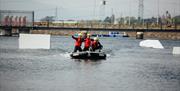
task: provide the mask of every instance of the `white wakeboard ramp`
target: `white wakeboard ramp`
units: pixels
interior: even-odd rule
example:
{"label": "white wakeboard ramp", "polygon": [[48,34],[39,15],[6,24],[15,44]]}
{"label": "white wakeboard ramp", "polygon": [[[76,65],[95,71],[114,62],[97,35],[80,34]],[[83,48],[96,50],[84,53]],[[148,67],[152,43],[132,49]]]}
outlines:
{"label": "white wakeboard ramp", "polygon": [[178,55],[176,54],[180,55],[180,47],[173,47],[173,52],[172,53],[176,55]]}
{"label": "white wakeboard ramp", "polygon": [[50,35],[40,34],[20,34],[19,41],[19,49],[50,49]]}
{"label": "white wakeboard ramp", "polygon": [[160,49],[164,49],[164,48],[159,40],[144,40],[142,41],[138,44],[142,47],[147,47]]}

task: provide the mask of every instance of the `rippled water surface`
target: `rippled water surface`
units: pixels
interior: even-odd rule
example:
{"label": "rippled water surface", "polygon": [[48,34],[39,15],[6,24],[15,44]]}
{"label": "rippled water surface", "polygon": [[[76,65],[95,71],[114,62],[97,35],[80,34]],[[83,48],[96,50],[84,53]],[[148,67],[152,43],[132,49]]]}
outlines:
{"label": "rippled water surface", "polygon": [[52,36],[51,39],[51,49],[47,50],[40,49],[38,50],[26,50],[18,49],[18,37],[0,37],[0,91],[180,91],[180,55],[172,55],[172,50],[173,46],[180,46],[180,41],[164,40],[160,40],[165,48],[166,49],[161,49],[143,48],[139,47],[139,42],[142,40],[138,40],[131,38],[100,38],[101,41],[104,46],[104,50],[108,56],[106,60],[75,60],[70,58],[69,54],[73,49],[74,40],[70,37]]}

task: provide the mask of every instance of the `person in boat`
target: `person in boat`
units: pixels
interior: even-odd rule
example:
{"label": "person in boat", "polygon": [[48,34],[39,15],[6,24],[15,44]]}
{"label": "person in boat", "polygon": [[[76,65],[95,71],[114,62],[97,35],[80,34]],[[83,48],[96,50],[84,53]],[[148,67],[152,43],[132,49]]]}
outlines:
{"label": "person in boat", "polygon": [[87,35],[87,36],[84,40],[84,47],[83,51],[89,51],[89,49],[91,46],[91,41],[92,41],[94,40],[89,37],[92,35],[88,34]]}
{"label": "person in boat", "polygon": [[84,41],[87,37],[88,32],[87,31],[83,31],[81,32],[82,34],[82,38]]}
{"label": "person in boat", "polygon": [[95,37],[93,41],[91,47],[93,52],[94,51],[95,51],[99,49],[99,52],[103,47],[99,41],[98,37]]}
{"label": "person in boat", "polygon": [[77,51],[81,52],[82,50],[81,46],[83,41],[82,36],[82,34],[80,32],[78,35],[78,38],[77,38],[73,36],[72,37],[74,40],[75,38],[75,44],[74,51],[72,52],[77,52]]}

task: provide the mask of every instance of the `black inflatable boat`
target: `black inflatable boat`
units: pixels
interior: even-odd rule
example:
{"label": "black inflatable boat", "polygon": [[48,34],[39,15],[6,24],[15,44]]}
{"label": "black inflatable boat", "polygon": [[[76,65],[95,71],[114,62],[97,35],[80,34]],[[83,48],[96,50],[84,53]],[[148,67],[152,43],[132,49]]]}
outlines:
{"label": "black inflatable boat", "polygon": [[86,51],[82,52],[75,52],[70,54],[71,58],[78,59],[106,59],[106,54],[103,52],[93,52],[89,51]]}

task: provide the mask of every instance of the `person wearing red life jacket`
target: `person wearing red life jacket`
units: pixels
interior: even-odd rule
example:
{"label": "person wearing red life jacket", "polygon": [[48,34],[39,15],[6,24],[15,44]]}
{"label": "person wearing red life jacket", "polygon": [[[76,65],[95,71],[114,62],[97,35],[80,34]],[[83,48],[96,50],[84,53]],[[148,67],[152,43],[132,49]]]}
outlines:
{"label": "person wearing red life jacket", "polygon": [[84,40],[84,47],[83,51],[88,51],[91,46],[91,41],[93,40],[89,37],[92,35],[88,34],[87,35],[87,36]]}
{"label": "person wearing red life jacket", "polygon": [[95,51],[99,49],[99,52],[103,47],[99,41],[98,37],[95,37],[93,41],[91,47],[93,52],[94,51]]}
{"label": "person wearing red life jacket", "polygon": [[73,36],[72,37],[74,40],[75,38],[75,44],[74,51],[72,52],[77,52],[77,51],[81,52],[82,50],[81,46],[83,41],[82,36],[82,34],[80,33],[77,35],[80,37],[77,38]]}

